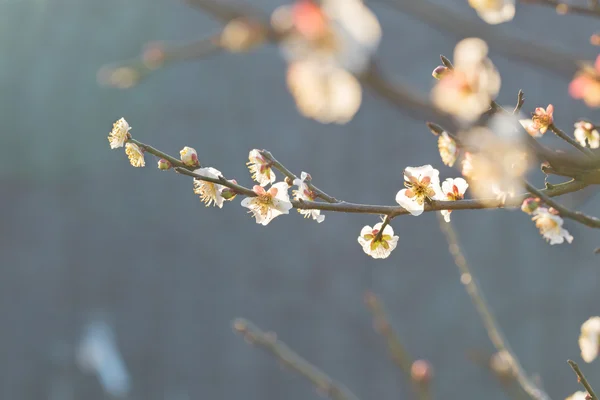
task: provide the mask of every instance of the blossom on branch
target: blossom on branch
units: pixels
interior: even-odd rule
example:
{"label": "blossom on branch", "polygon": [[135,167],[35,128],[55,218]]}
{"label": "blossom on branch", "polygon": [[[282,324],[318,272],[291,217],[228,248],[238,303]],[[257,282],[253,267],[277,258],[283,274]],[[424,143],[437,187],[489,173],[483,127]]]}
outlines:
{"label": "blossom on branch", "polygon": [[364,252],[368,255],[376,259],[382,259],[387,258],[396,247],[399,237],[394,235],[393,229],[390,225],[386,225],[379,239],[378,235],[382,227],[382,223],[377,223],[374,227],[368,226],[363,227],[358,238],[358,242],[362,247]]}
{"label": "blossom on branch", "polygon": [[453,166],[457,158],[459,153],[459,149],[454,139],[452,138],[444,131],[439,135],[438,140],[438,147],[441,158],[444,164],[451,167]]}
{"label": "blossom on branch", "polygon": [[535,113],[533,113],[531,119],[524,119],[519,121],[521,124],[529,134],[530,136],[535,137],[541,137],[553,123],[553,113],[554,109],[552,104],[549,104],[546,109],[540,107],[536,108]]}
{"label": "blossom on branch", "polygon": [[190,147],[186,146],[180,151],[180,158],[183,163],[187,166],[193,167],[195,166],[199,166],[199,163],[197,154],[196,150]]}
{"label": "blossom on branch", "polygon": [[[452,201],[462,200],[464,198],[464,194],[467,189],[469,185],[463,178],[448,178],[443,182],[441,186],[442,192],[442,196],[446,196],[441,198],[441,200]],[[453,210],[442,210],[441,213],[443,215],[446,222],[450,222],[450,215]]]}
{"label": "blossom on branch", "polygon": [[445,73],[432,90],[432,99],[435,105],[446,112],[464,120],[473,121],[490,108],[490,103],[498,94],[501,82],[499,74],[492,62],[487,57],[488,47],[485,41],[477,38],[467,38],[457,44],[454,51],[454,69]]}
{"label": "blossom on branch", "polygon": [[130,163],[133,167],[144,167],[145,165],[144,153],[142,149],[137,145],[133,143],[125,143],[125,152],[129,159]]}
{"label": "blossom on branch", "polygon": [[272,169],[272,163],[268,160],[261,154],[259,150],[254,149],[249,152],[249,162],[247,163],[249,170],[252,175],[252,179],[258,182],[260,186],[265,186],[274,182],[276,178],[274,171]]}
{"label": "blossom on branch", "polygon": [[[200,196],[200,199],[207,207],[211,205],[222,208],[224,199],[221,193],[224,187],[224,186],[195,178],[193,183],[194,187],[194,193]],[[217,179],[223,174],[218,170],[211,167],[207,167],[203,168],[197,169],[193,173],[206,177]]]}
{"label": "blossom on branch", "polygon": [[584,65],[571,82],[569,86],[569,92],[572,97],[576,99],[581,99],[590,107],[600,107],[600,54],[596,59],[594,66],[588,65]]}
{"label": "blossom on branch", "polygon": [[[293,184],[298,186],[298,190],[292,192],[295,200],[301,200],[314,201],[317,196],[310,188],[306,182],[307,180],[310,181],[310,175],[305,172],[301,172],[301,178],[294,179]],[[311,217],[319,223],[321,223],[325,218],[325,216],[320,214],[320,210],[314,210],[298,209],[298,212],[306,218]]]}
{"label": "blossom on branch", "polygon": [[469,0],[470,6],[475,9],[480,18],[489,24],[497,24],[509,21],[513,19],[515,14],[515,0]]}
{"label": "blossom on branch", "polygon": [[130,137],[129,131],[131,128],[128,123],[124,118],[121,118],[113,124],[113,127],[108,137],[111,149],[123,147],[125,143]]}
{"label": "blossom on branch", "polygon": [[248,197],[242,200],[241,205],[249,209],[254,216],[257,223],[266,226],[271,220],[280,215],[285,214],[289,214],[289,210],[293,207],[290,201],[288,193],[288,185],[284,182],[280,182],[272,185],[267,192],[262,186],[256,185],[252,188],[257,196],[255,197]]}
{"label": "blossom on branch", "polygon": [[407,167],[404,171],[404,184],[406,188],[399,191],[396,196],[396,202],[411,214],[417,216],[423,213],[424,209],[424,205],[427,200],[441,199],[442,191],[440,187],[439,175],[439,171],[435,169],[430,165],[426,165],[419,167]]}
{"label": "blossom on branch", "polygon": [[593,124],[587,121],[579,121],[574,124],[575,129],[574,134],[575,138],[581,146],[586,147],[586,145],[593,149],[600,147],[600,134],[596,128]]}
{"label": "blossom on branch", "polygon": [[585,362],[590,363],[597,358],[600,347],[600,317],[596,316],[588,319],[581,326],[581,333],[578,341],[582,357]]}
{"label": "blossom on branch", "polygon": [[555,214],[547,208],[543,207],[538,207],[533,213],[532,219],[542,235],[550,245],[561,244],[566,240],[568,243],[572,243],[573,238],[566,229],[565,230],[562,226],[564,222],[560,216]]}

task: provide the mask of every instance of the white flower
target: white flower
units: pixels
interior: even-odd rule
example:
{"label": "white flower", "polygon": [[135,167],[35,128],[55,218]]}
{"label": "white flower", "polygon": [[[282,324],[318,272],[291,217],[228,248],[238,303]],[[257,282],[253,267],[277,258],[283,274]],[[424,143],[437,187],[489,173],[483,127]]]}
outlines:
{"label": "white flower", "polygon": [[121,118],[113,124],[113,128],[110,133],[108,137],[111,149],[123,147],[125,143],[128,139],[130,135],[129,131],[131,128],[125,119]]}
{"label": "white flower", "polygon": [[352,74],[341,68],[320,63],[312,60],[294,62],[288,65],[287,82],[289,90],[293,97],[300,113],[304,116],[322,123],[331,123],[344,124],[351,120],[359,109],[362,99],[362,91],[360,83]]}
{"label": "white flower", "polygon": [[461,162],[462,167],[461,172],[463,176],[469,178],[473,175],[472,154],[469,152],[465,152],[463,158]]}
{"label": "white flower", "polygon": [[509,21],[513,19],[515,14],[515,0],[469,0],[470,6],[475,9],[480,18],[489,24],[497,24]]}
{"label": "white flower", "polygon": [[566,229],[562,228],[563,220],[560,216],[553,214],[548,208],[540,207],[534,211],[532,220],[535,221],[535,225],[540,231],[544,238],[548,241],[550,245],[559,244],[563,243],[565,239],[568,243],[572,242],[573,238]]}
{"label": "white flower", "polygon": [[242,206],[250,209],[254,216],[258,224],[267,225],[271,220],[280,215],[285,214],[289,214],[289,210],[293,207],[290,201],[288,193],[288,185],[284,182],[274,183],[267,192],[262,186],[255,185],[253,189],[257,196],[244,198],[241,203]]}
{"label": "white flower", "polygon": [[364,252],[368,255],[376,259],[380,259],[387,258],[396,247],[399,237],[394,235],[393,228],[388,224],[384,229],[380,239],[376,240],[378,234],[381,229],[382,223],[377,223],[374,227],[366,226],[363,227],[358,238],[358,242],[362,247]]}
{"label": "white flower", "polygon": [[467,38],[458,43],[454,51],[454,69],[447,72],[437,83],[432,92],[432,99],[435,105],[444,111],[464,120],[473,121],[490,108],[490,103],[498,94],[501,82],[499,74],[491,61],[487,58],[488,46],[483,40],[476,38]]}
{"label": "white flower", "polygon": [[249,152],[249,161],[247,164],[250,171],[252,175],[252,179],[258,182],[261,186],[265,186],[269,184],[274,182],[276,178],[275,174],[271,167],[272,167],[271,162],[261,155],[260,150],[254,149]]}
{"label": "white flower", "polygon": [[[442,182],[441,186],[442,190],[442,196],[446,196],[441,200],[451,201],[455,201],[464,199],[464,194],[468,187],[468,183],[462,178],[449,178]],[[442,210],[441,213],[443,215],[446,222],[450,222],[450,215],[453,210]]]}
{"label": "white flower", "polygon": [[190,147],[185,146],[180,152],[180,158],[183,163],[187,166],[197,166],[200,164],[199,163],[196,150]]}
{"label": "white flower", "polygon": [[311,59],[322,65],[335,66],[356,74],[363,72],[369,65],[370,59],[377,48],[381,38],[381,28],[375,15],[365,6],[361,0],[325,0],[318,2],[311,0],[296,0],[292,6],[284,6],[277,9],[273,14],[272,21],[275,29],[286,32],[285,38],[280,43],[284,57],[290,62]]}
{"label": "white flower", "polygon": [[[208,208],[211,204],[222,208],[224,199],[221,194],[221,192],[224,186],[210,182],[197,179],[194,179],[193,186],[194,184],[194,193],[200,196],[201,201],[205,203]],[[211,167],[207,167],[194,170],[195,174],[211,178],[217,179],[223,174],[218,170]]]}
{"label": "white flower", "polygon": [[579,121],[574,124],[575,128],[574,135],[579,144],[584,147],[588,144],[590,148],[595,149],[600,147],[600,134],[593,124],[587,121]]}
{"label": "white flower", "polygon": [[577,391],[570,396],[565,399],[566,400],[588,400],[588,393],[586,392],[581,391]]}
{"label": "white flower", "polygon": [[585,362],[590,363],[595,360],[598,354],[600,346],[600,317],[596,316],[590,318],[581,325],[581,333],[578,341],[582,357]]}
{"label": "white flower", "polygon": [[144,154],[141,148],[137,145],[133,143],[125,143],[125,151],[129,159],[131,165],[135,167],[144,167],[145,165]]}
{"label": "white flower", "polygon": [[[297,200],[303,199],[302,200],[314,201],[316,199],[316,195],[314,193],[309,187],[306,182],[308,177],[310,181],[309,175],[305,172],[301,172],[301,178],[294,179],[293,184],[298,186],[298,190],[293,191],[294,199]],[[307,218],[311,217],[319,223],[321,223],[325,218],[325,216],[320,214],[320,210],[312,210],[298,209],[298,212],[303,215]]]}
{"label": "white flower", "polygon": [[459,150],[454,139],[452,138],[444,131],[439,135],[438,142],[438,147],[441,158],[444,164],[451,167],[455,162],[458,156]]}
{"label": "white flower", "polygon": [[427,199],[439,199],[441,195],[441,191],[439,179],[439,171],[435,169],[430,165],[418,167],[407,167],[404,171],[404,184],[407,189],[403,189],[398,192],[396,196],[396,202],[416,217],[424,212],[424,204]]}

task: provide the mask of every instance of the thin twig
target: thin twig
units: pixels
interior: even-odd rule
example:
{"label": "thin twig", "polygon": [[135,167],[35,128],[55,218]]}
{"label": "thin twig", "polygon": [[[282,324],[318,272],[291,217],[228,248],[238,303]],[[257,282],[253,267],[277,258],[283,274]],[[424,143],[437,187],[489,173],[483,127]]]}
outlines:
{"label": "thin twig", "polygon": [[567,360],[568,364],[569,364],[576,374],[578,378],[578,382],[582,384],[585,388],[590,396],[592,400],[598,400],[598,398],[593,389],[580,369],[578,365],[578,364],[571,360]]}
{"label": "thin twig", "polygon": [[440,228],[445,235],[449,246],[449,250],[461,275],[460,279],[477,310],[493,345],[500,352],[504,352],[510,357],[510,361],[515,374],[516,379],[520,385],[531,398],[538,400],[550,400],[549,396],[528,377],[519,362],[516,356],[510,348],[502,332],[498,323],[482,293],[463,254],[459,245],[457,236],[450,222],[445,222],[443,218],[439,217]]}
{"label": "thin twig", "polygon": [[389,215],[386,215],[378,232],[373,241],[376,242],[380,241],[383,235],[385,229],[388,224],[389,226],[389,224],[393,218]]}
{"label": "thin twig", "polygon": [[557,13],[562,14],[575,14],[584,15],[592,17],[600,18],[600,10],[597,6],[593,8],[591,7],[586,7],[568,4],[561,1],[553,0],[519,0],[524,4],[540,5],[552,7],[556,9]]}
{"label": "thin twig", "polygon": [[521,109],[524,104],[525,100],[524,96],[524,92],[520,89],[517,96],[517,102],[515,107],[513,111],[513,115],[518,115]]}
{"label": "thin twig", "polygon": [[310,381],[317,389],[321,393],[334,400],[358,400],[358,397],[347,388],[341,384],[335,381],[322,371],[297,354],[284,343],[278,340],[274,333],[263,332],[262,330],[247,320],[241,319],[236,319],[233,323],[233,328],[235,332],[242,334],[248,342],[259,347],[268,352],[272,355],[284,365]]}
{"label": "thin twig", "polygon": [[[375,329],[385,338],[390,356],[399,369],[405,374],[408,379],[412,382],[411,375],[411,370],[414,360],[402,344],[398,335],[391,325],[387,316],[384,306],[379,298],[373,292],[366,292],[364,298],[366,303],[373,316],[373,322]],[[413,389],[420,400],[426,400],[430,398],[429,393],[428,386],[420,385],[413,381]]]}
{"label": "thin twig", "polygon": [[595,154],[591,150],[586,147],[581,146],[580,144],[568,135],[554,124],[550,124],[549,128],[555,135],[568,143],[579,151],[591,158],[595,158]]}
{"label": "thin twig", "polygon": [[544,191],[538,189],[533,186],[529,182],[525,181],[525,186],[528,191],[543,200],[547,204],[557,210],[562,217],[571,219],[576,221],[584,225],[594,228],[600,228],[600,219],[593,217],[587,215],[581,212],[577,211],[573,211],[564,206],[550,198]]}

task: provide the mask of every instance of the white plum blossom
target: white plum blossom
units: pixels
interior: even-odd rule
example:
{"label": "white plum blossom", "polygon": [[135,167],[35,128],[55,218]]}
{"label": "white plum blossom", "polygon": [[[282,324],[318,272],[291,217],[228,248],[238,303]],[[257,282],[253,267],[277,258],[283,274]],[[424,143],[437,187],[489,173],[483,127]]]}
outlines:
{"label": "white plum blossom", "polygon": [[[221,192],[224,186],[210,182],[198,179],[194,179],[193,186],[194,184],[194,193],[200,196],[200,200],[205,203],[207,207],[211,205],[222,208],[224,199]],[[218,170],[211,167],[207,167],[203,168],[197,169],[193,173],[206,177],[217,179],[223,174]]]}
{"label": "white plum blossom", "polygon": [[394,235],[393,229],[390,225],[386,225],[379,239],[377,237],[381,229],[382,223],[377,223],[374,227],[368,226],[363,227],[358,238],[358,242],[362,247],[364,252],[368,255],[376,259],[382,259],[387,258],[396,247],[399,237]]}
{"label": "white plum blossom", "polygon": [[258,182],[260,186],[265,186],[274,182],[275,182],[276,178],[274,171],[272,170],[272,166],[271,162],[264,157],[258,149],[252,149],[249,154],[249,161],[247,164],[250,171],[254,180]]}
{"label": "white plum blossom", "polygon": [[454,139],[449,136],[447,132],[443,131],[438,138],[438,149],[442,160],[445,165],[452,167],[456,161],[459,153],[459,149]]}
{"label": "white plum blossom", "polygon": [[542,235],[549,243],[550,245],[561,244],[566,240],[568,243],[572,243],[573,238],[566,229],[562,227],[564,221],[560,216],[555,214],[545,207],[538,207],[533,213],[532,219]]}
{"label": "white plum blossom", "polygon": [[125,143],[130,137],[129,131],[131,128],[128,123],[124,118],[121,118],[113,124],[113,127],[108,137],[111,149],[123,147]]}
{"label": "white plum blossom", "polygon": [[[294,199],[297,200],[301,200],[314,201],[316,197],[315,193],[311,190],[307,183],[306,184],[307,179],[310,180],[310,175],[305,172],[301,172],[301,178],[294,179],[293,184],[297,186],[298,190],[293,191]],[[320,214],[320,210],[312,210],[298,209],[298,212],[307,218],[311,217],[319,223],[321,223],[325,218],[325,216]]]}
{"label": "white plum blossom", "polygon": [[466,38],[457,44],[454,51],[454,68],[443,75],[432,90],[432,99],[435,105],[444,111],[466,121],[472,121],[478,118],[481,114],[489,109],[491,101],[496,97],[499,91],[501,82],[499,74],[492,62],[487,58],[488,48],[486,42],[478,38]]}
{"label": "white plum blossom", "polygon": [[469,0],[470,6],[475,10],[480,18],[489,24],[498,24],[512,20],[515,14],[515,0]]}
{"label": "white plum blossom", "polygon": [[404,184],[406,188],[399,191],[396,196],[396,202],[411,214],[417,216],[423,213],[425,201],[428,199],[433,200],[442,197],[439,179],[439,171],[435,169],[430,165],[425,165],[420,167],[407,167],[404,171]]}
{"label": "white plum blossom", "polygon": [[575,138],[581,146],[586,147],[587,144],[590,148],[595,149],[600,147],[600,133],[593,124],[587,121],[579,121],[574,124],[575,128],[574,134]]}
{"label": "white plum blossom", "polygon": [[265,226],[276,217],[283,214],[289,214],[289,210],[293,207],[290,201],[288,193],[288,185],[284,182],[279,182],[271,186],[267,192],[262,186],[256,185],[252,188],[257,197],[247,197],[241,201],[241,206],[248,208],[255,218],[257,223]]}
{"label": "white plum blossom", "polygon": [[180,158],[183,163],[187,166],[198,166],[199,164],[198,158],[196,150],[190,147],[186,146],[180,151]]}
{"label": "white plum blossom", "polygon": [[[464,199],[464,194],[468,187],[468,183],[462,178],[449,178],[442,182],[441,186],[442,192],[443,200],[450,201],[455,201]],[[446,222],[450,222],[450,215],[453,210],[442,210],[441,213],[443,215]]]}
{"label": "white plum blossom", "polygon": [[136,144],[127,142],[125,145],[125,152],[129,159],[130,163],[133,167],[144,167],[145,165],[144,153],[142,149]]}
{"label": "white plum blossom", "polygon": [[581,326],[581,333],[578,341],[582,358],[585,362],[590,363],[597,358],[600,347],[600,316],[596,316],[588,319]]}
{"label": "white plum blossom", "polygon": [[331,123],[344,124],[351,120],[358,111],[362,100],[362,90],[359,82],[355,76],[343,69],[330,65],[322,64],[314,60],[307,60],[290,63],[287,72],[287,82],[288,88],[295,100],[299,112],[304,116],[325,124]]}

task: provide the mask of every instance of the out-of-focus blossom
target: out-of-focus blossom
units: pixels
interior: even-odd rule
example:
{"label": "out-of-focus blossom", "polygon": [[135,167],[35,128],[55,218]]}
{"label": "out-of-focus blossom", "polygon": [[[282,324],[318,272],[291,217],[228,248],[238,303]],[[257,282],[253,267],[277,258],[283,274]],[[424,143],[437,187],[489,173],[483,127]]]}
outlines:
{"label": "out-of-focus blossom", "polygon": [[113,127],[108,137],[111,149],[119,148],[124,146],[125,142],[129,139],[130,135],[129,131],[131,128],[128,123],[124,118],[121,118],[113,124]]}
{"label": "out-of-focus blossom", "polygon": [[521,206],[521,210],[526,213],[528,214],[532,214],[537,210],[541,203],[540,199],[538,198],[529,197],[524,200]]}
{"label": "out-of-focus blossom", "polygon": [[[194,193],[200,196],[200,199],[207,207],[211,205],[222,208],[224,199],[221,192],[224,186],[211,182],[205,181],[198,179],[194,179],[193,186],[194,184]],[[220,171],[211,167],[204,167],[206,168],[195,169],[194,173],[201,176],[217,179],[223,174]]]}
{"label": "out-of-focus blossom", "polygon": [[288,193],[288,185],[284,182],[280,182],[272,185],[267,192],[262,186],[256,185],[252,188],[257,195],[256,197],[248,197],[241,201],[241,206],[248,208],[255,218],[257,223],[265,226],[276,217],[283,214],[289,214],[289,210],[293,207],[290,201]]}
{"label": "out-of-focus blossom", "polygon": [[105,66],[100,69],[97,75],[97,80],[99,84],[113,87],[121,89],[128,89],[136,85],[141,80],[141,75],[139,71],[132,67],[125,66],[121,67]]}
{"label": "out-of-focus blossom", "polygon": [[331,65],[321,64],[315,60],[307,60],[290,63],[287,72],[287,82],[289,90],[293,97],[300,113],[304,116],[322,123],[332,123],[343,124],[351,120],[359,109],[362,99],[362,90],[359,82],[355,76],[343,69]]}
{"label": "out-of-focus blossom", "polygon": [[410,373],[411,379],[416,383],[420,385],[428,385],[431,381],[433,377],[433,368],[430,362],[426,360],[420,359],[414,361],[411,366]]}
{"label": "out-of-focus blossom", "polygon": [[553,123],[553,112],[554,110],[553,105],[549,104],[546,109],[540,107],[536,108],[535,113],[533,113],[531,119],[524,119],[519,121],[528,133],[533,137],[541,137],[548,129]]}
{"label": "out-of-focus blossom", "polygon": [[472,154],[469,152],[465,152],[463,155],[463,159],[461,162],[462,167],[461,172],[463,176],[469,178],[473,175]]}
{"label": "out-of-focus blossom", "polygon": [[363,227],[358,238],[358,242],[362,247],[364,252],[368,255],[376,259],[382,259],[387,258],[396,247],[399,237],[394,235],[393,229],[390,225],[386,225],[380,238],[376,238],[381,229],[382,223],[377,223],[374,227],[368,226]]}
{"label": "out-of-focus blossom", "polygon": [[469,0],[470,6],[475,9],[480,18],[489,24],[497,24],[509,21],[513,19],[515,14],[515,0]]}
{"label": "out-of-focus blossom", "polygon": [[578,341],[582,357],[585,362],[590,363],[597,358],[600,347],[600,317],[596,316],[588,319],[581,326],[581,333]]}
{"label": "out-of-focus blossom", "polygon": [[[468,187],[468,183],[462,178],[449,178],[442,182],[441,186],[442,192],[442,196],[441,200],[452,201],[462,200],[464,198],[464,194]],[[443,215],[446,222],[450,222],[450,215],[453,210],[442,210],[441,213]]]}
{"label": "out-of-focus blossom", "polygon": [[574,134],[575,138],[581,146],[585,147],[587,145],[593,149],[600,147],[600,134],[593,124],[587,121],[579,121],[574,124],[575,129]]}
{"label": "out-of-focus blossom", "polygon": [[411,214],[417,216],[423,213],[424,209],[424,205],[427,199],[433,200],[443,198],[440,186],[439,175],[439,171],[435,169],[430,165],[425,165],[420,167],[407,167],[404,171],[404,185],[406,188],[399,191],[396,196],[396,202]]}
{"label": "out-of-focus blossom", "polygon": [[560,216],[553,213],[548,209],[543,207],[539,207],[534,211],[532,219],[542,235],[549,243],[551,245],[564,243],[565,239],[568,243],[572,242],[573,238],[566,229],[562,227],[564,221]]}
{"label": "out-of-focus blossom", "polygon": [[231,52],[243,52],[248,51],[265,42],[266,34],[264,28],[255,22],[246,18],[236,18],[226,24],[221,34],[220,41],[221,46]]}
{"label": "out-of-focus blossom", "polygon": [[192,166],[190,167],[198,166],[199,162],[196,150],[190,147],[186,146],[180,151],[180,158],[183,163],[187,166]]}
{"label": "out-of-focus blossom", "polygon": [[142,149],[137,145],[133,143],[125,143],[125,152],[129,159],[130,163],[133,167],[144,167],[145,165],[144,153]]}
{"label": "out-of-focus blossom", "polygon": [[452,138],[444,131],[439,135],[438,140],[438,147],[441,158],[444,164],[451,167],[453,166],[458,156],[459,152],[458,146],[453,138]]}
{"label": "out-of-focus blossom", "polygon": [[252,179],[258,182],[260,186],[265,186],[273,182],[277,179],[273,170],[271,162],[264,157],[258,149],[254,149],[249,152],[249,162],[247,163],[249,170],[252,175]]}
{"label": "out-of-focus blossom", "polygon": [[566,400],[590,400],[591,398],[587,392],[579,391],[577,391],[570,396],[565,399]]}
{"label": "out-of-focus blossom", "polygon": [[[298,190],[293,191],[294,199],[297,200],[304,200],[313,201],[316,199],[316,195],[310,188],[306,182],[310,180],[310,175],[305,172],[301,172],[301,178],[296,178],[292,183],[297,186]],[[311,217],[319,223],[325,219],[325,216],[320,214],[320,210],[312,210],[298,209],[298,212],[306,218]]]}
{"label": "out-of-focus blossom", "polygon": [[487,57],[488,47],[483,40],[476,38],[468,38],[459,42],[454,51],[454,69],[446,73],[437,83],[432,92],[432,99],[437,107],[461,119],[472,121],[476,119],[484,112],[490,108],[491,101],[497,96],[500,88],[500,76],[493,64]]}
{"label": "out-of-focus blossom", "polygon": [[596,60],[593,66],[589,65],[584,65],[571,82],[569,86],[569,92],[572,97],[576,99],[581,99],[590,107],[600,107],[600,54],[596,59]]}

